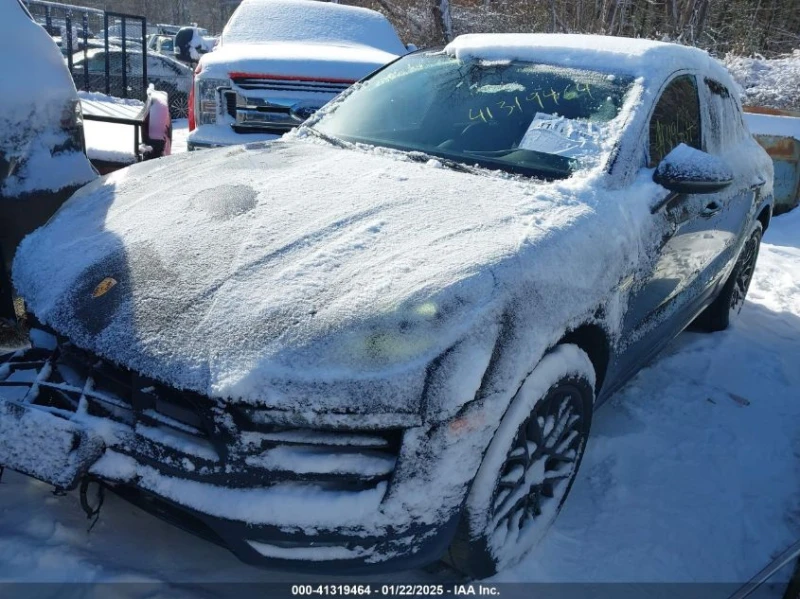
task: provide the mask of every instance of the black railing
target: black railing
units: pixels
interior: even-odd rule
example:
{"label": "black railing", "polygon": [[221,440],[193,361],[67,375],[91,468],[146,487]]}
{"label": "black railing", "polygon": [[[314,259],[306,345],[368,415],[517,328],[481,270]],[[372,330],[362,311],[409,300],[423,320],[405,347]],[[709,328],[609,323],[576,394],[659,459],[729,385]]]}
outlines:
{"label": "black railing", "polygon": [[41,0],[23,0],[34,20],[44,27],[60,46],[76,86],[80,90],[103,93],[122,98],[146,99],[147,81],[147,25],[145,17],[105,11],[92,8]]}

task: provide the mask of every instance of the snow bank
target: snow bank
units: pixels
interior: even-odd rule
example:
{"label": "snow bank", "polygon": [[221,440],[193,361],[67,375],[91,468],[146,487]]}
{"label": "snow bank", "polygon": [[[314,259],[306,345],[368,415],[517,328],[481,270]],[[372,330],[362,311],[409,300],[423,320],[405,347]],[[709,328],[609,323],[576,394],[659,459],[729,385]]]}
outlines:
{"label": "snow bank", "polygon": [[748,58],[730,55],[726,56],[724,62],[741,88],[745,105],[770,107],[779,109],[800,110],[800,50],[796,50],[791,54],[773,59],[766,59],[759,56]]}
{"label": "snow bank", "polygon": [[368,9],[312,0],[244,0],[230,18],[221,36],[221,45],[234,44],[257,44],[271,42],[307,42],[312,40],[316,43],[334,45],[354,45],[374,48],[395,55],[405,54],[406,50],[389,21],[379,13]]}

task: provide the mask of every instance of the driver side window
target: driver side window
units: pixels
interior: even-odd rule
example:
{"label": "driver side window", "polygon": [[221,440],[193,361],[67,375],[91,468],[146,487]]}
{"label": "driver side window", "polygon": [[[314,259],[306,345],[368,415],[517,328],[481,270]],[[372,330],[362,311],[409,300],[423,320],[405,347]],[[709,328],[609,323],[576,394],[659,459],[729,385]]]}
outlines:
{"label": "driver side window", "polygon": [[648,166],[653,169],[674,148],[682,143],[697,149],[702,149],[701,138],[699,96],[695,77],[690,75],[682,75],[673,80],[665,89],[654,110],[649,127],[649,157]]}

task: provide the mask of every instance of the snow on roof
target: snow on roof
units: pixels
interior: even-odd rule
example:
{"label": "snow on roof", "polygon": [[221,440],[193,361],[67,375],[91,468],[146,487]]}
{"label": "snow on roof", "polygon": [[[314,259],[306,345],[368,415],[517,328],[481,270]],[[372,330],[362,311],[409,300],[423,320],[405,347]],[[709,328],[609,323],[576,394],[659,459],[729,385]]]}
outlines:
{"label": "snow on roof", "polygon": [[397,55],[404,54],[406,50],[389,21],[380,13],[368,9],[312,0],[244,0],[230,18],[221,37],[221,44],[252,44],[272,42],[309,42],[369,46]]}
{"label": "snow on roof", "polygon": [[595,35],[567,34],[469,34],[459,36],[444,49],[447,53],[460,59],[473,58],[487,60],[519,60],[540,62],[568,67],[607,71],[611,70],[651,78],[663,77],[679,69],[692,69],[709,70],[724,83],[728,83],[729,76],[723,66],[706,52],[696,48],[646,39]]}

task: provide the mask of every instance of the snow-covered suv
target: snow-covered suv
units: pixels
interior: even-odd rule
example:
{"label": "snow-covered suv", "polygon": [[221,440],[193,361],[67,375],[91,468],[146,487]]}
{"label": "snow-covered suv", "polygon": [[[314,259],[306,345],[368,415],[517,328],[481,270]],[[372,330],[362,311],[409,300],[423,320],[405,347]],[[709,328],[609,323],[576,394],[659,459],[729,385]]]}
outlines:
{"label": "snow-covered suv", "polygon": [[319,108],[361,78],[407,52],[392,26],[380,13],[366,9],[310,0],[244,0],[227,23],[216,51],[204,55],[197,68],[190,111],[189,149],[237,144],[274,139],[298,125]]}
{"label": "snow-covered suv", "polygon": [[293,132],[274,142],[149,161],[83,188],[47,225],[25,239],[15,259],[15,280],[34,317],[58,336],[37,335],[32,350],[0,360],[0,464],[69,489],[94,480],[167,520],[225,545],[247,562],[332,572],[408,569],[443,557],[471,577],[485,577],[514,563],[542,538],[567,496],[584,454],[594,411],[691,322],[708,331],[723,330],[744,302],[773,203],[773,163],[746,128],[735,85],[721,64],[699,49],[645,40],[600,36],[491,34],[461,36],[443,50],[408,55],[352,88]]}

